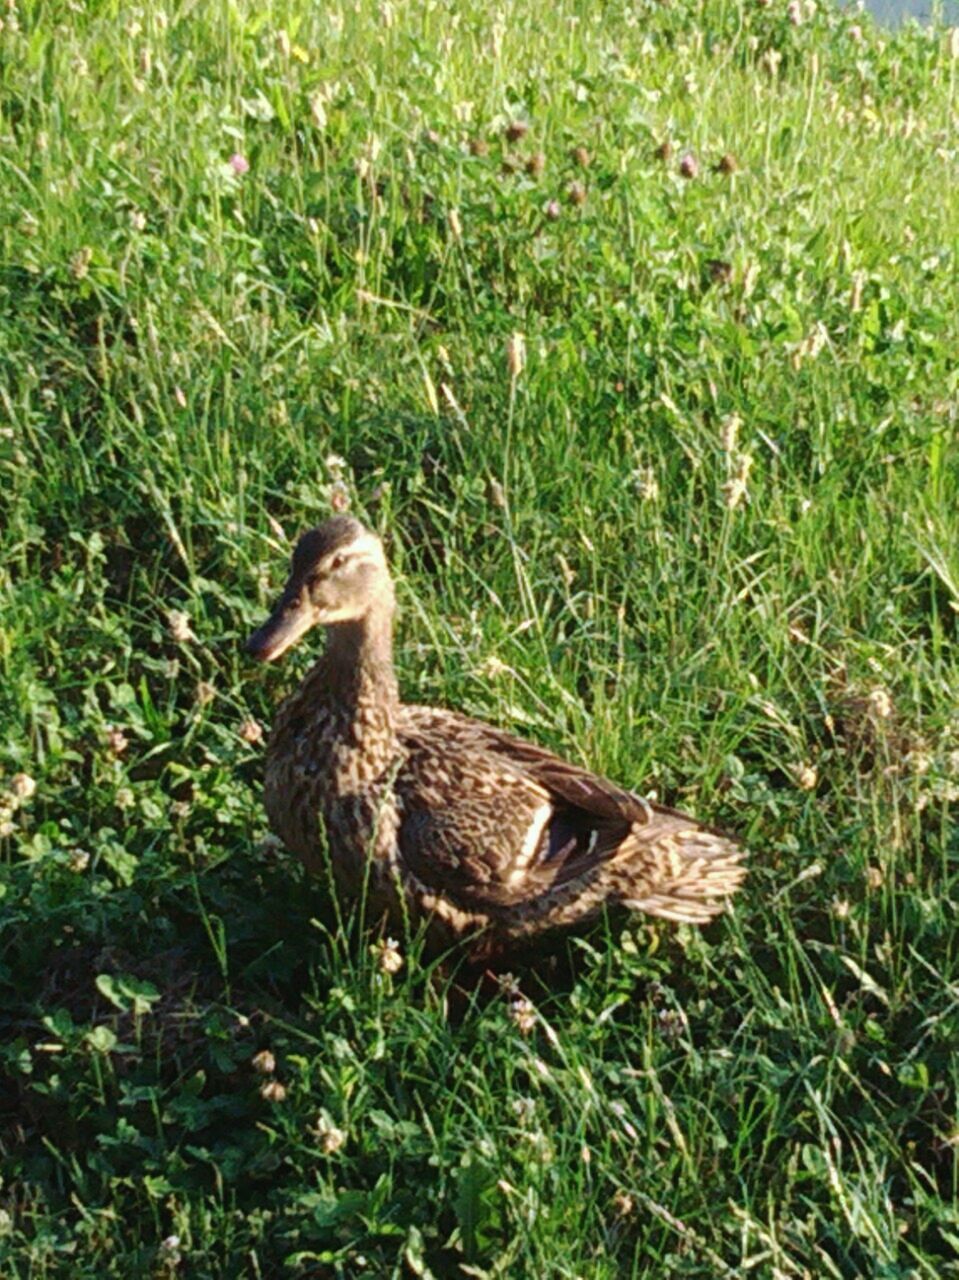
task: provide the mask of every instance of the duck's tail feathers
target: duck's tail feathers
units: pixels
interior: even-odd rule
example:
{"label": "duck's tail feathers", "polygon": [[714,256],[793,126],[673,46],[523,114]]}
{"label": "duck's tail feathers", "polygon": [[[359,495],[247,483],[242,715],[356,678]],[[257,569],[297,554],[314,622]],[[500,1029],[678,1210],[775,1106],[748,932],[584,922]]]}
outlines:
{"label": "duck's tail feathers", "polygon": [[625,841],[617,858],[622,880],[620,899],[627,907],[672,921],[698,924],[705,923],[723,910],[729,897],[738,889],[746,874],[742,861],[746,851],[732,839],[697,825],[693,820],[670,814],[667,819],[653,823],[660,829],[654,833],[644,826],[637,827],[634,837]]}

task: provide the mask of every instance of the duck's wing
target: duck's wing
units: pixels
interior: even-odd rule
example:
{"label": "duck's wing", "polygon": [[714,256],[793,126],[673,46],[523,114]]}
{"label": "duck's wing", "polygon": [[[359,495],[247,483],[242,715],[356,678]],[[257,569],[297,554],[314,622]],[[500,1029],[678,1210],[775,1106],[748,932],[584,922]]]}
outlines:
{"label": "duck's wing", "polygon": [[734,867],[742,851],[731,841],[681,813],[654,805],[539,747],[467,717],[437,709],[404,706],[399,730],[405,757],[396,785],[402,813],[398,842],[402,859],[417,880],[471,909],[521,907],[539,899],[585,895],[599,902],[611,896],[638,908],[679,919],[705,920],[722,906],[716,901],[738,885],[742,872]]}

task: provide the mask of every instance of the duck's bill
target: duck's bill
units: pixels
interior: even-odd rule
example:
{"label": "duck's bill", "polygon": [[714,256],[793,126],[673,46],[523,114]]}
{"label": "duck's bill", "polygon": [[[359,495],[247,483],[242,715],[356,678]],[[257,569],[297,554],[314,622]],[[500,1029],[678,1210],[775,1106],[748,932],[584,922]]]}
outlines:
{"label": "duck's bill", "polygon": [[247,651],[259,661],[269,662],[277,659],[292,646],[308,631],[315,621],[310,605],[297,601],[289,603],[282,601],[264,624],[247,641]]}

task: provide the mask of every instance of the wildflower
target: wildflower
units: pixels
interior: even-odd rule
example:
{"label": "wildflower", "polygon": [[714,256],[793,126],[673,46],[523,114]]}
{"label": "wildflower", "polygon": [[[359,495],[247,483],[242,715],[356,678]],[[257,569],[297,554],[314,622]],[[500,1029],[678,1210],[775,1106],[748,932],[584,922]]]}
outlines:
{"label": "wildflower", "polygon": [[881,888],[884,879],[882,869],[875,865],[870,865],[867,869],[866,879],[869,887],[874,890]]}
{"label": "wildflower", "polygon": [[587,192],[585,187],[580,181],[572,181],[567,188],[567,197],[570,203],[577,206],[581,206],[586,202],[587,196]]}
{"label": "wildflower", "polygon": [[771,76],[775,76],[782,61],[782,55],[778,50],[769,48],[765,51],[762,57],[761,62],[763,66]]}
{"label": "wildflower", "polygon": [[686,1019],[681,1010],[660,1009],[657,1013],[656,1020],[659,1031],[665,1041],[674,1042],[680,1038],[686,1028]]}
{"label": "wildflower", "polygon": [[571,149],[570,156],[573,162],[581,168],[588,168],[591,162],[591,157],[589,151],[583,146],[578,146]]}
{"label": "wildflower", "polygon": [[166,615],[170,636],[176,643],[185,644],[195,641],[196,637],[192,629],[190,617],[188,613],[178,610],[169,610]]}
{"label": "wildflower", "polygon": [[800,789],[810,791],[814,789],[818,782],[818,773],[816,767],[808,763],[804,763],[795,767],[794,774],[796,782]]}
{"label": "wildflower", "polygon": [[248,172],[250,167],[249,162],[245,156],[238,152],[236,152],[231,155],[228,163],[233,171],[238,176],[243,176]]}
{"label": "wildflower", "polygon": [[657,146],[654,152],[654,157],[662,161],[667,162],[671,159],[673,152],[673,147],[671,142],[667,138]]}
{"label": "wildflower", "polygon": [[107,727],[106,736],[106,745],[111,754],[118,757],[124,754],[129,745],[129,739],[121,728],[112,725]]}
{"label": "wildflower", "polygon": [[483,678],[494,679],[510,672],[511,668],[496,655],[491,655],[481,663],[477,669],[478,674]]}
{"label": "wildflower", "polygon": [[333,1124],[326,1112],[321,1112],[312,1130],[318,1141],[321,1151],[328,1156],[334,1154],[344,1146],[347,1140],[347,1133]]}
{"label": "wildflower", "polygon": [[518,331],[514,331],[507,340],[506,349],[506,355],[507,367],[511,380],[517,379],[525,367],[526,359],[526,348],[524,335]]}
{"label": "wildflower", "polygon": [[510,1105],[513,1112],[522,1123],[532,1119],[536,1108],[536,1103],[534,1099],[528,1096],[522,1096],[512,1100]]}
{"label": "wildflower", "polygon": [[87,276],[94,252],[90,246],[83,246],[74,256],[71,260],[70,267],[71,273],[77,281],[81,281]]}
{"label": "wildflower", "polygon": [[478,157],[483,157],[489,154],[489,145],[487,141],[481,138],[474,138],[469,140],[468,147],[471,155]]}
{"label": "wildflower", "polygon": [[613,1208],[617,1216],[623,1218],[629,1217],[633,1212],[635,1206],[632,1197],[620,1188],[615,1194],[612,1201]]}
{"label": "wildflower", "polygon": [[238,730],[238,734],[242,740],[252,745],[261,741],[263,737],[263,730],[261,725],[252,717],[247,717],[241,723]]}
{"label": "wildflower", "polygon": [[512,1001],[509,1008],[509,1016],[523,1036],[529,1035],[534,1028],[536,1023],[535,1008],[531,1001],[525,997],[520,996]]}
{"label": "wildflower", "polygon": [[329,499],[330,505],[334,513],[341,513],[347,511],[350,506],[350,499],[349,492],[343,481],[339,480],[333,483],[329,492]]}
{"label": "wildflower", "polygon": [[862,42],[863,38],[862,28],[858,24],[854,24],[848,28],[847,34],[850,40],[856,43]]}
{"label": "wildflower", "polygon": [[140,232],[144,231],[147,225],[147,218],[145,212],[135,209],[130,212],[129,218],[131,226],[135,231]]}
{"label": "wildflower", "polygon": [[657,477],[653,467],[640,467],[632,472],[631,479],[635,486],[640,500],[644,502],[651,502],[657,499],[660,491]]}
{"label": "wildflower", "polygon": [[181,1260],[179,1250],[181,1241],[178,1235],[172,1234],[161,1241],[159,1249],[164,1263],[168,1266],[175,1266],[179,1264]]}
{"label": "wildflower", "polygon": [[518,120],[514,120],[507,125],[504,131],[504,135],[509,142],[515,142],[520,140],[528,133],[529,127],[525,122]]}
{"label": "wildflower", "polygon": [[729,153],[725,153],[720,159],[715,167],[717,172],[727,175],[736,173],[739,167],[735,157]]}
{"label": "wildflower", "polygon": [[264,1100],[274,1103],[281,1103],[285,1100],[287,1093],[285,1086],[280,1082],[274,1079],[271,1079],[264,1082],[261,1086],[259,1091]]}
{"label": "wildflower", "polygon": [[847,900],[834,897],[831,903],[831,913],[835,919],[842,921],[847,920],[851,913],[851,903]]}
{"label": "wildflower", "polygon": [[690,180],[695,178],[698,174],[699,168],[697,159],[691,152],[687,152],[681,158],[679,165],[679,173],[685,179]]}
{"label": "wildflower", "polygon": [[802,8],[800,0],[791,0],[787,7],[787,17],[792,26],[800,26],[803,20]]}
{"label": "wildflower", "polygon": [[544,153],[540,151],[530,156],[525,165],[526,171],[532,177],[537,178],[541,176],[545,169],[546,165],[546,158]]}
{"label": "wildflower", "polygon": [[262,1075],[271,1075],[275,1072],[276,1064],[274,1054],[268,1049],[264,1049],[257,1052],[251,1059],[251,1064],[255,1072]]}
{"label": "wildflower", "polygon": [[893,703],[888,691],[880,687],[871,691],[868,696],[868,701],[872,712],[878,719],[888,719],[893,713]]}
{"label": "wildflower", "polygon": [[397,940],[390,938],[381,940],[376,950],[378,965],[382,973],[390,975],[395,975],[402,969],[404,961]]}
{"label": "wildflower", "polygon": [[131,788],[127,787],[119,787],[115,793],[114,802],[119,809],[124,810],[132,808],[135,803],[135,797]]}
{"label": "wildflower", "polygon": [[552,199],[545,205],[545,215],[551,221],[555,221],[559,219],[561,215],[561,206],[558,200]]}
{"label": "wildflower", "polygon": [[10,782],[10,791],[19,803],[28,800],[35,794],[37,787],[36,781],[31,776],[24,772],[19,772],[13,776]]}
{"label": "wildflower", "polygon": [[85,850],[77,848],[71,850],[68,856],[67,863],[68,869],[77,874],[81,874],[88,867],[90,860],[90,854]]}

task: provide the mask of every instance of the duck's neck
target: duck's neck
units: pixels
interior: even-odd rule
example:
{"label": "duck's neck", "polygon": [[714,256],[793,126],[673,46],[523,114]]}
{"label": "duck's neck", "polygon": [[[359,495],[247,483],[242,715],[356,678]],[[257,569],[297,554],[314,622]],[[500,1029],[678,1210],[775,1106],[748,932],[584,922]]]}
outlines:
{"label": "duck's neck", "polygon": [[393,602],[392,597],[378,601],[362,619],[336,624],[328,628],[328,640],[323,662],[329,682],[328,694],[333,700],[342,702],[345,708],[358,710],[374,705],[393,712],[399,701],[392,657]]}
{"label": "duck's neck", "polygon": [[332,795],[350,791],[383,775],[394,762],[397,748],[398,689],[392,661],[393,602],[391,597],[379,600],[363,619],[328,627],[327,649],[291,701],[290,722],[308,726],[314,743],[310,749]]}

